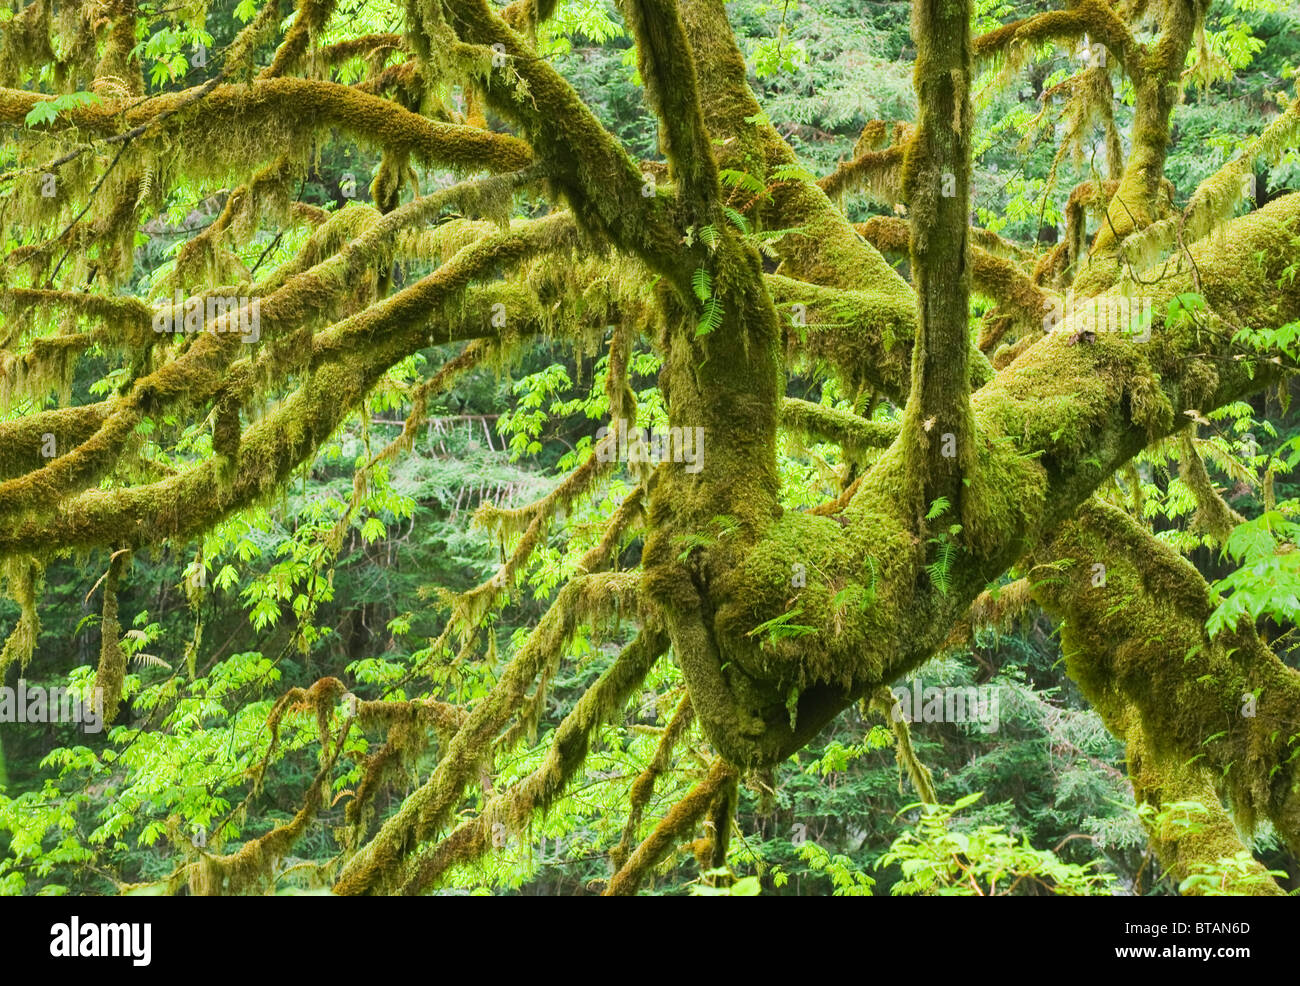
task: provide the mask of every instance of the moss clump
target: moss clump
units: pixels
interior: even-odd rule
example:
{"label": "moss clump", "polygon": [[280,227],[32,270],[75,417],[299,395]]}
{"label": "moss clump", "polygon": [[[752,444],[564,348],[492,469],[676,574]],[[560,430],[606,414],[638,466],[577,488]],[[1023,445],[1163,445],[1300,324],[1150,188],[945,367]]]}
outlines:
{"label": "moss clump", "polygon": [[121,628],[118,618],[118,592],[121,574],[131,558],[129,552],[123,550],[113,553],[104,581],[100,653],[94,688],[102,704],[101,713],[103,723],[112,723],[116,718],[121,700],[126,668],[126,658],[121,643]]}

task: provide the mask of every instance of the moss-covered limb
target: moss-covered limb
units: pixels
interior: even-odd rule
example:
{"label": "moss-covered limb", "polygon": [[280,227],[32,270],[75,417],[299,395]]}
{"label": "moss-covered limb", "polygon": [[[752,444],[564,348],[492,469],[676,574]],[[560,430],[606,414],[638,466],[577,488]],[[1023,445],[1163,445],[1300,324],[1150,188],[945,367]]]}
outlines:
{"label": "moss-covered limb", "polygon": [[104,401],[96,404],[44,411],[0,423],[0,480],[5,481],[31,472],[47,464],[51,449],[49,436],[53,436],[53,453],[76,447],[98,432],[111,412],[112,402]]}
{"label": "moss-covered limb", "polygon": [[1293,148],[1300,137],[1300,99],[1292,99],[1286,110],[1219,171],[1202,181],[1191,195],[1185,208],[1174,216],[1158,220],[1122,240],[1121,253],[1127,269],[1143,270],[1155,263],[1165,251],[1200,240],[1229,218],[1238,204],[1256,196],[1254,169],[1258,163],[1275,164],[1288,148]]}
{"label": "moss-covered limb", "polygon": [[1032,602],[1031,584],[1027,578],[1020,578],[1008,584],[981,593],[972,605],[970,615],[972,626],[976,628],[1006,630],[1013,622],[1024,618]]}
{"label": "moss-covered limb", "polygon": [[[1090,312],[1077,311],[974,396],[977,414],[983,428],[1014,436],[1023,453],[1038,448],[1055,494],[1066,493],[1071,508],[1083,500],[1095,485],[1151,440],[1172,433],[1188,410],[1205,410],[1268,385],[1241,372],[1231,357],[1230,331],[1213,328],[1213,319],[1201,326],[1165,326],[1165,307],[1174,294],[1194,288],[1187,271],[1148,287],[1153,314],[1151,343],[1136,347],[1120,334],[1094,325],[1095,338],[1074,338],[1080,323]],[[1199,244],[1191,250],[1210,309],[1230,325],[1280,324],[1300,313],[1300,289],[1279,280],[1294,237],[1300,229],[1300,196],[1286,196],[1228,225],[1223,242]],[[1037,429],[1053,421],[1047,434]],[[1099,466],[1087,460],[1098,453]],[[1054,504],[1048,513],[1059,518]]]}
{"label": "moss-covered limb", "polygon": [[629,791],[628,813],[619,842],[610,852],[610,859],[615,871],[621,870],[640,839],[640,831],[645,809],[653,795],[656,780],[671,767],[673,751],[694,722],[694,711],[688,694],[682,697],[674,714],[662,733],[650,762],[634,781]]}
{"label": "moss-covered limb", "polygon": [[405,701],[375,700],[357,702],[356,718],[367,729],[373,724],[380,724],[390,729],[398,722],[409,719],[417,723],[423,728],[431,728],[440,735],[452,736],[465,723],[469,713],[463,707],[431,698],[424,698]]}
{"label": "moss-covered limb", "polygon": [[[1051,296],[1036,284],[1014,259],[994,253],[1006,242],[995,234],[985,231],[970,230],[971,286],[973,290],[994,300],[999,307],[987,316],[977,347],[987,355],[1009,330],[1020,332],[1039,329]],[[854,227],[874,246],[883,252],[907,252],[910,229],[906,221],[887,216],[877,216]],[[981,242],[989,244],[990,249],[983,248]]]}
{"label": "moss-covered limb", "polygon": [[141,61],[139,55],[131,56],[135,49],[137,21],[139,14],[136,0],[110,0],[104,6],[104,15],[110,23],[101,55],[94,72],[95,85],[101,89],[108,88],[120,89],[127,94],[139,96],[145,91]]}
{"label": "moss-covered limb", "polygon": [[331,744],[327,735],[324,743],[323,761],[305,795],[303,805],[291,820],[246,843],[234,853],[218,856],[200,850],[199,858],[187,870],[189,891],[194,896],[240,894],[266,884],[275,865],[283,858],[302,835],[329,797],[329,781],[354,720],[348,717],[342,725],[338,737]]}
{"label": "moss-covered limb", "polygon": [[461,707],[432,699],[418,699],[407,701],[384,701],[356,702],[357,718],[365,729],[382,728],[385,733],[384,743],[367,754],[362,764],[362,776],[356,785],[353,798],[345,805],[345,817],[348,827],[344,832],[342,842],[348,851],[354,850],[363,842],[375,809],[374,802],[379,792],[401,780],[411,780],[417,760],[435,740],[444,747],[468,718],[468,711]]}
{"label": "moss-covered limb", "polygon": [[855,393],[868,386],[900,403],[907,398],[910,376],[910,352],[916,324],[915,297],[881,297],[869,292],[825,287],[775,274],[764,277],[768,292],[787,326],[786,335],[792,354],[829,365],[847,386],[848,392]]}
{"label": "moss-covered limb", "polygon": [[402,35],[394,33],[377,33],[348,39],[321,47],[316,54],[322,64],[333,66],[344,64],[354,58],[365,56],[377,57],[390,52],[401,52],[406,50],[405,41]]}
{"label": "moss-covered limb", "polygon": [[919,525],[928,505],[942,496],[952,505],[952,516],[970,522],[967,488],[975,457],[968,363],[970,267],[968,239],[971,141],[972,136],[970,10],[967,0],[917,0],[912,7],[911,33],[918,50],[913,74],[919,109],[916,135],[908,146],[903,168],[903,195],[909,207],[911,273],[918,300],[918,329],[912,355],[912,385],[903,416],[903,439],[907,453],[907,481],[903,494],[911,499]]}
{"label": "moss-covered limb", "polygon": [[695,826],[711,808],[719,794],[735,784],[738,775],[735,769],[722,760],[717,760],[707,775],[680,801],[675,805],[631,855],[623,866],[612,876],[604,893],[605,896],[634,896],[653,867],[670,854],[676,846],[688,837]]}
{"label": "moss-covered limb", "polygon": [[259,79],[267,79],[287,75],[299,69],[307,56],[309,45],[325,28],[337,5],[337,0],[298,0],[294,21],[277,50],[271,64],[258,75]]}
{"label": "moss-covered limb", "polygon": [[1023,620],[1034,605],[1029,581],[1025,578],[1019,578],[1011,583],[981,592],[972,603],[966,617],[954,626],[943,646],[944,650],[970,646],[977,631],[988,629],[1004,631],[1017,621]]}
{"label": "moss-covered limb", "polygon": [[[55,440],[56,457],[50,458],[35,472],[0,483],[0,513],[47,513],[72,492],[92,485],[113,466],[132,435],[136,424],[147,414],[188,397],[200,399],[211,393],[230,359],[230,353],[238,344],[238,334],[228,331],[232,320],[238,321],[238,313],[227,312],[213,327],[214,333],[201,335],[182,357],[136,380],[127,395],[117,401],[105,418],[97,432],[77,446],[60,451]],[[48,447],[43,441],[42,454]]]}
{"label": "moss-covered limb", "polygon": [[[427,231],[420,228],[451,206],[503,220],[515,191],[539,180],[539,173],[533,169],[461,183],[411,201],[382,216],[370,207],[354,206],[339,211],[314,232],[296,256],[268,279],[252,288],[260,298],[261,338],[271,340],[283,336],[286,330],[302,330],[375,300],[371,292],[355,298],[357,283],[371,282],[399,256],[440,262],[477,241],[490,242],[501,227],[493,222],[452,222]],[[526,325],[553,324],[552,317],[542,318],[534,292],[501,286],[476,291],[459,312],[447,312],[449,319],[477,327],[490,323],[497,313],[492,307],[500,303],[507,322],[527,331]],[[572,219],[556,212],[539,226],[526,222],[514,224],[521,243],[531,244],[536,255],[574,245]],[[420,289],[415,296],[399,293],[403,305],[418,304],[428,279],[412,287]],[[465,334],[449,332],[449,338],[470,338],[476,334],[472,328]]]}
{"label": "moss-covered limb", "polygon": [[[569,83],[543,59],[482,0],[452,0],[447,5],[456,36],[471,45],[495,46],[498,58],[504,49],[505,66],[491,65],[492,52],[483,47],[483,92],[491,108],[522,125],[539,160],[547,162],[553,189],[570,204],[581,227],[604,236],[641,259],[689,296],[693,266],[682,244],[683,230],[672,214],[672,204],[666,197],[642,195],[644,180],[635,162],[614,137],[602,126]],[[442,38],[427,38],[425,43],[442,44]]]}
{"label": "moss-covered limb", "polygon": [[978,247],[973,247],[972,285],[975,291],[993,299],[997,304],[996,310],[986,315],[977,346],[983,352],[989,355],[1009,331],[1019,335],[1041,331],[1044,315],[1051,305],[1053,296],[1034,283],[1032,278],[1011,261],[997,257]]}
{"label": "moss-covered limb", "polygon": [[[875,248],[883,253],[906,254],[908,250],[909,228],[908,221],[891,216],[873,216],[864,222],[853,224],[854,230]],[[968,231],[969,241],[974,245],[995,258],[1013,261],[1019,265],[1023,265],[1033,260],[1033,253],[985,228],[971,226]]]}
{"label": "moss-covered limb", "polygon": [[[973,396],[977,461],[968,490],[977,512],[947,552],[917,535],[912,514],[901,511],[904,461],[895,444],[874,463],[839,523],[828,518],[786,513],[739,557],[727,557],[725,540],[709,553],[731,566],[709,584],[712,610],[702,610],[681,584],[676,615],[696,621],[689,650],[673,631],[701,723],[713,743],[735,763],[771,763],[795,750],[805,729],[813,733],[858,696],[905,673],[933,655],[980,592],[1079,506],[1114,471],[1152,441],[1172,433],[1188,409],[1207,410],[1266,386],[1277,376],[1260,363],[1253,380],[1230,353],[1228,333],[1186,325],[1165,327],[1162,313],[1173,294],[1192,289],[1189,274],[1161,282],[1153,297],[1152,342],[1138,346],[1114,331],[1075,340],[1075,321],[1068,320]],[[1233,325],[1278,324],[1300,314],[1300,286],[1277,285],[1300,226],[1300,196],[1290,195],[1228,225],[1222,245],[1192,247],[1210,309],[1220,311]],[[762,626],[778,619],[801,629],[798,635],[767,639]],[[796,726],[790,724],[791,689],[795,689]],[[805,586],[791,578],[803,565]]]}
{"label": "moss-covered limb", "polygon": [[874,451],[889,446],[898,436],[901,427],[897,422],[870,421],[852,413],[794,398],[784,398],[781,405],[782,427],[812,439],[830,441],[839,445],[852,461],[862,462]]}
{"label": "moss-covered limb", "polygon": [[36,448],[42,455],[52,445],[55,454],[31,472],[0,482],[0,520],[12,521],[20,516],[42,510],[74,493],[94,485],[116,465],[142,417],[140,409],[120,402],[105,418],[96,432],[72,448],[59,449],[57,436],[50,442],[43,437]]}
{"label": "moss-covered limb", "polygon": [[[123,543],[133,546],[193,535],[232,512],[271,494],[320,446],[393,364],[431,343],[428,326],[473,282],[537,252],[539,245],[562,242],[571,225],[565,216],[557,214],[469,246],[429,276],[394,296],[316,336],[308,363],[307,381],[271,414],[249,428],[242,437],[229,481],[222,479],[230,463],[209,459],[158,483],[122,489],[90,491],[54,504],[47,520],[28,520],[0,531],[0,555],[19,549],[21,545],[41,543],[47,547]],[[220,348],[210,348],[186,365],[175,381],[158,375],[181,364],[173,363],[157,372],[153,391],[190,386],[192,376],[207,383],[221,378],[229,359]],[[509,324],[502,330],[486,319],[471,325],[456,324],[441,341],[478,337],[500,338],[514,331]],[[205,347],[221,347],[238,338],[237,334],[201,335],[186,357]],[[142,400],[152,392],[137,382],[135,393]]]}
{"label": "moss-covered limb", "polygon": [[316,230],[330,219],[335,213],[309,203],[297,201],[290,206],[290,225],[294,226],[299,225],[304,226],[312,230]]}
{"label": "moss-covered limb", "polygon": [[[703,823],[704,836],[691,845],[699,867],[706,872],[725,868],[731,838],[736,827],[735,816],[739,798],[739,775],[735,774],[720,785],[712,800]],[[708,878],[715,885],[729,885],[732,878],[727,874],[714,883],[715,878]]]}
{"label": "moss-covered limb", "polygon": [[444,838],[420,851],[412,860],[400,892],[415,895],[435,886],[451,866],[470,863],[493,849],[493,827],[499,823],[512,833],[522,833],[537,812],[545,813],[562,793],[584,763],[595,731],[618,714],[669,645],[666,635],[646,628],[622,650],[617,659],[581,697],[557,727],[543,763],[535,771],[489,799],[477,816],[460,824]]}
{"label": "moss-covered limb", "polygon": [[[1133,707],[1120,707],[1104,719],[1113,734],[1126,741],[1126,762],[1136,802],[1151,810],[1142,817],[1153,850],[1177,883],[1209,866],[1213,867],[1248,850],[1228,812],[1224,809],[1205,769],[1198,764],[1185,762],[1176,756],[1161,758],[1154,755],[1139,714]],[[1232,895],[1286,896],[1262,864],[1252,858],[1244,872],[1234,867],[1227,867],[1217,891]]]}
{"label": "moss-covered limb", "polygon": [[1022,266],[1028,266],[1033,260],[1035,255],[1033,251],[1002,237],[998,234],[985,228],[972,226],[968,233],[971,243],[996,257],[1011,260]]}
{"label": "moss-covered limb", "polygon": [[1209,0],[1184,0],[1164,5],[1159,37],[1150,52],[1143,55],[1144,73],[1134,80],[1135,95],[1130,154],[1117,190],[1108,205],[1105,219],[1091,245],[1090,266],[1076,279],[1075,291],[1083,297],[1095,296],[1115,282],[1121,273],[1117,254],[1124,239],[1160,218],[1165,161],[1168,151],[1172,113],[1183,90],[1182,71],[1196,30],[1202,21]]}
{"label": "moss-covered limb", "polygon": [[[158,111],[123,132],[110,133],[104,140],[106,145],[120,145],[117,155],[101,179],[101,183],[130,144],[148,131],[201,101],[219,86],[247,69],[258,45],[276,28],[279,1],[264,3],[260,12],[236,36],[226,50],[220,71],[202,85],[180,93],[174,93]],[[137,109],[149,103],[150,99],[136,100],[130,85],[119,85],[110,80],[103,80],[97,94],[108,99],[97,108],[96,120],[109,131],[117,129],[111,122],[124,106]],[[55,172],[72,162],[83,163],[78,160],[95,147],[90,143],[79,143],[70,150],[51,161],[43,170]],[[15,108],[25,117],[20,102],[14,103],[15,90],[0,87],[0,122],[16,123],[10,116]],[[92,24],[87,30],[73,28],[73,51],[86,46],[92,54],[95,49],[95,32]],[[56,85],[65,86],[72,80],[56,71]],[[88,5],[78,5],[89,14],[98,8]],[[68,127],[68,120],[60,118],[57,129]],[[7,74],[0,65],[0,81]],[[120,40],[124,45],[129,42],[124,33]],[[56,98],[51,95],[38,95],[39,99]],[[86,71],[92,78],[99,73]],[[33,7],[44,8],[42,3]]]}
{"label": "moss-covered limb", "polygon": [[[431,121],[391,101],[325,80],[276,78],[245,85],[206,85],[198,89],[158,95],[141,104],[124,106],[118,101],[107,101],[101,106],[86,106],[63,113],[49,126],[53,132],[72,127],[100,137],[114,137],[125,127],[151,138],[183,128],[186,140],[174,147],[185,172],[215,173],[214,165],[231,172],[248,166],[250,153],[269,157],[285,147],[304,147],[313,133],[336,127],[362,142],[393,152],[406,153],[424,165],[444,165],[467,171],[505,172],[523,168],[534,159],[526,141],[474,127]],[[50,96],[0,88],[0,123],[18,127],[34,104]],[[213,148],[237,147],[238,160],[213,156]],[[250,136],[248,141],[230,139],[238,133]],[[206,88],[201,104],[194,96]]]}
{"label": "moss-covered limb", "polygon": [[885,719],[895,738],[896,758],[900,769],[907,775],[918,798],[926,804],[938,804],[931,771],[917,756],[912,745],[908,721],[903,716],[893,692],[887,687],[881,686],[871,696],[869,704],[871,709]]}
{"label": "moss-covered limb", "polygon": [[155,334],[152,330],[153,310],[149,305],[135,297],[49,289],[12,287],[0,290],[0,312],[8,316],[20,316],[38,310],[52,315],[72,314],[99,322],[91,341],[114,347],[141,347],[154,340]]}
{"label": "moss-covered limb", "polygon": [[[683,0],[680,6],[699,75],[701,105],[709,131],[717,139],[727,141],[729,165],[767,181],[772,203],[761,207],[758,214],[765,228],[794,230],[772,244],[782,263],[780,274],[826,286],[869,292],[875,303],[890,309],[915,308],[915,294],[879,252],[863,241],[811,176],[798,178],[799,162],[792,148],[765,117],[748,84],[744,57],[739,50],[722,0]],[[787,168],[785,179],[773,172]]]}
{"label": "moss-covered limb", "polygon": [[1225,542],[1235,526],[1245,521],[1244,517],[1227,504],[1213,484],[1203,461],[1196,447],[1195,433],[1196,427],[1194,423],[1179,436],[1179,476],[1195,496],[1197,507],[1193,520],[1193,527],[1206,533],[1222,546]]}
{"label": "moss-covered limb", "polygon": [[[413,226],[428,217],[426,213],[421,218],[406,212],[402,218],[392,213],[387,217],[381,217],[378,211],[367,205],[351,203],[348,207],[323,215],[294,256],[282,263],[264,279],[256,283],[252,288],[263,299],[286,285],[292,278],[326,263],[349,246],[368,252],[392,241],[399,231],[398,225],[408,215]],[[368,239],[382,219],[389,224],[387,233],[376,234]]]}
{"label": "moss-covered limb", "polygon": [[[1300,707],[1300,674],[1282,663],[1249,625],[1209,638],[1204,626],[1213,608],[1208,586],[1192,565],[1121,511],[1093,499],[1080,508],[1075,520],[1062,526],[1037,556],[1043,562],[1030,573],[1037,601],[1065,621],[1062,634],[1067,671],[1104,718],[1115,720],[1130,740],[1139,724],[1154,788],[1172,767],[1193,761],[1204,766],[1224,794],[1239,825],[1251,832],[1258,817],[1268,818],[1291,847],[1300,846],[1300,786],[1292,727]],[[1137,722],[1126,723],[1119,717],[1130,708]]]}
{"label": "moss-covered limb", "polygon": [[[915,337],[917,309],[914,295],[897,298],[875,292],[823,286],[770,273],[763,278],[768,292],[786,326],[785,333],[789,361],[801,359],[831,367],[854,394],[868,387],[900,405],[906,400],[910,386],[911,349]],[[985,355],[970,344],[968,358],[971,389],[978,389],[993,379],[994,371]]]}
{"label": "moss-covered limb", "polygon": [[1104,44],[1107,50],[1124,66],[1126,71],[1135,82],[1144,77],[1147,71],[1144,46],[1137,43],[1124,21],[1106,0],[1080,0],[1065,10],[1042,12],[1014,21],[973,39],[972,50],[977,63],[984,64],[1002,58],[1013,69],[1022,64],[1038,46],[1046,42],[1075,45],[1087,35],[1092,40]]}
{"label": "moss-covered limb", "polygon": [[430,778],[404,801],[398,812],[388,819],[370,842],[347,861],[334,888],[336,894],[355,895],[382,892],[405,879],[401,868],[411,852],[447,823],[469,782],[492,752],[494,741],[524,700],[530,684],[554,654],[566,647],[579,624],[600,612],[629,591],[636,581],[634,576],[601,574],[579,577],[567,583],[540,622],[502,672],[492,690],[475,708],[450,743]]}
{"label": "moss-covered limb", "polygon": [[44,565],[35,557],[7,557],[0,564],[0,572],[4,577],[7,595],[21,608],[19,618],[0,650],[0,677],[6,673],[10,664],[16,662],[24,669],[33,655],[41,626],[37,602],[43,583]]}
{"label": "moss-covered limb", "polygon": [[905,145],[895,145],[882,150],[868,150],[838,165],[834,172],[818,180],[817,184],[828,196],[835,198],[847,192],[865,189],[874,201],[891,205],[898,200],[902,164],[905,151]]}
{"label": "moss-covered limb", "polygon": [[[155,411],[183,400],[204,401],[222,386],[235,401],[246,404],[256,395],[258,384],[276,380],[287,359],[299,370],[303,361],[316,366],[361,345],[366,333],[385,323],[411,327],[429,319],[435,301],[442,297],[450,328],[445,341],[494,335],[502,339],[543,331],[550,324],[531,293],[501,286],[466,291],[462,268],[451,265],[346,322],[313,338],[307,347],[263,347],[255,362],[226,374],[237,336],[213,325],[216,335],[203,335],[178,358],[135,382],[127,409]],[[262,287],[273,289],[259,299],[259,338],[274,342],[289,329],[309,333],[314,323],[337,313],[347,302],[359,276],[388,266],[387,253],[397,237],[410,225],[429,219],[451,202],[467,207],[503,196],[527,178],[524,172],[460,184],[413,202],[379,219],[372,209],[346,209],[340,214],[352,218],[318,231],[299,254],[302,263],[337,240],[344,231],[356,233],[337,253],[286,279],[275,278]],[[525,251],[541,252],[571,245],[565,218],[557,214],[538,224],[522,224],[511,241],[516,259]],[[472,270],[491,269],[492,247],[485,256],[467,247],[459,259]],[[462,300],[461,311],[450,310],[444,302],[449,291]],[[508,317],[501,331],[495,324],[498,304]],[[174,320],[182,316],[173,306],[167,306]]]}
{"label": "moss-covered limb", "polygon": [[842,512],[852,501],[861,485],[865,472],[848,483],[834,499],[817,504],[809,509],[808,513],[817,516],[833,516]]}
{"label": "moss-covered limb", "polygon": [[620,6],[636,42],[639,71],[645,83],[648,103],[659,119],[662,143],[687,223],[703,223],[716,219],[719,193],[717,170],[699,102],[695,61],[675,0],[621,0]]}
{"label": "moss-covered limb", "polygon": [[130,551],[120,550],[112,554],[107,572],[103,579],[103,594],[100,653],[95,680],[95,701],[100,704],[100,713],[104,723],[111,723],[116,719],[121,700],[126,670],[126,658],[121,643],[121,626],[118,619],[118,593],[121,576],[130,559]]}

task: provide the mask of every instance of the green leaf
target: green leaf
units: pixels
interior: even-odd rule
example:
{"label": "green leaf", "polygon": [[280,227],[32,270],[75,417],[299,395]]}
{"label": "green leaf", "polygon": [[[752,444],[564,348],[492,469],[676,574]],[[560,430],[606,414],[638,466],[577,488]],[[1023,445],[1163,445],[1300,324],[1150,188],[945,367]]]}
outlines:
{"label": "green leaf", "polygon": [[28,127],[32,127],[51,122],[57,118],[58,110],[54,100],[38,101],[25,116],[25,123]]}

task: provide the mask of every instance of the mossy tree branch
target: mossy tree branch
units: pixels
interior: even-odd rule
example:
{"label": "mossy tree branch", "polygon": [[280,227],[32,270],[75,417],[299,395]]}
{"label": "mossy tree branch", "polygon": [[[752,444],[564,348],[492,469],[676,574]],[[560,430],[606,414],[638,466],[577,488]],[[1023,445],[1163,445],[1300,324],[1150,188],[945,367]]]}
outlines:
{"label": "mossy tree branch", "polygon": [[1243,625],[1210,638],[1204,626],[1213,608],[1207,584],[1192,565],[1116,508],[1092,500],[1081,507],[1075,519],[1063,525],[1036,556],[1043,562],[1029,574],[1035,597],[1048,610],[1064,618],[1062,636],[1068,672],[1115,733],[1137,747],[1144,759],[1140,786],[1164,791],[1162,801],[1184,784],[1206,784],[1203,769],[1227,797],[1238,822],[1249,832],[1258,818],[1268,818],[1293,850],[1300,846],[1300,786],[1297,782],[1293,723],[1300,700],[1300,674],[1283,664],[1250,627]]}

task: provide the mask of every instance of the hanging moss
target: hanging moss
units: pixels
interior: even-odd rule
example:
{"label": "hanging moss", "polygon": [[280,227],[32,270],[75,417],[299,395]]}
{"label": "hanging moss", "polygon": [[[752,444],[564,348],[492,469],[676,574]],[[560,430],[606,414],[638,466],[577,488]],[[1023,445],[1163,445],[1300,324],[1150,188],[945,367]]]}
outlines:
{"label": "hanging moss", "polygon": [[337,0],[299,0],[292,25],[287,32],[270,65],[259,74],[259,78],[272,78],[288,74],[296,70],[308,59],[309,49],[324,30],[337,5]]}
{"label": "hanging moss", "polygon": [[932,773],[917,756],[911,742],[910,728],[906,719],[896,713],[896,700],[894,694],[889,688],[882,686],[871,695],[870,708],[885,719],[895,738],[896,757],[900,770],[907,775],[918,798],[925,804],[938,804],[938,798],[934,787]]}
{"label": "hanging moss", "polygon": [[0,675],[4,674],[12,663],[17,662],[23,670],[32,658],[41,627],[37,603],[42,590],[44,566],[37,558],[8,557],[3,561],[3,573],[7,594],[20,608],[19,618],[0,650]]}
{"label": "hanging moss", "polygon": [[656,781],[672,766],[672,753],[694,721],[694,711],[689,695],[684,695],[672,717],[663,731],[650,762],[634,781],[629,791],[627,816],[619,842],[610,852],[610,859],[615,871],[621,870],[640,838],[640,832],[645,809],[653,795]]}
{"label": "hanging moss", "polygon": [[637,581],[634,575],[593,575],[571,580],[560,592],[555,602],[504,670],[489,695],[481,701],[455,735],[430,778],[404,801],[399,811],[388,819],[370,842],[347,861],[333,890],[346,895],[380,892],[400,878],[401,864],[411,844],[425,839],[447,822],[466,784],[491,751],[492,741],[520,704],[528,688],[550,656],[567,645],[578,625],[611,604],[617,596],[630,592]]}
{"label": "hanging moss", "polygon": [[634,895],[653,867],[661,861],[710,809],[720,793],[733,792],[736,779],[735,769],[719,759],[713,766],[705,778],[674,806],[655,829],[611,878],[603,894],[607,896],[621,896]]}
{"label": "hanging moss", "polygon": [[103,722],[111,723],[116,719],[121,700],[126,668],[126,658],[121,643],[121,628],[118,618],[118,593],[121,575],[130,558],[130,553],[121,549],[113,554],[104,578],[100,652],[94,687],[103,704],[100,710]]}
{"label": "hanging moss", "polygon": [[[883,150],[867,150],[857,154],[850,160],[840,164],[833,173],[819,180],[818,184],[829,197],[836,199],[851,191],[864,191],[870,199],[881,204],[892,206],[899,201],[899,190],[905,145],[900,143]],[[904,139],[910,139],[910,133]]]}
{"label": "hanging moss", "polygon": [[1228,505],[1213,485],[1195,444],[1195,424],[1180,434],[1179,443],[1179,476],[1195,496],[1197,506],[1192,528],[1205,532],[1219,544],[1224,544],[1232,530],[1238,524],[1243,523],[1245,519]]}
{"label": "hanging moss", "polygon": [[653,630],[644,630],[624,649],[611,667],[585,692],[557,728],[544,762],[537,769],[499,794],[494,794],[475,817],[463,822],[435,844],[418,853],[407,868],[402,893],[421,893],[433,887],[453,866],[464,865],[489,852],[493,845],[493,826],[500,822],[511,833],[521,833],[537,811],[544,812],[562,793],[585,760],[594,731],[622,708],[667,648],[667,638]]}

